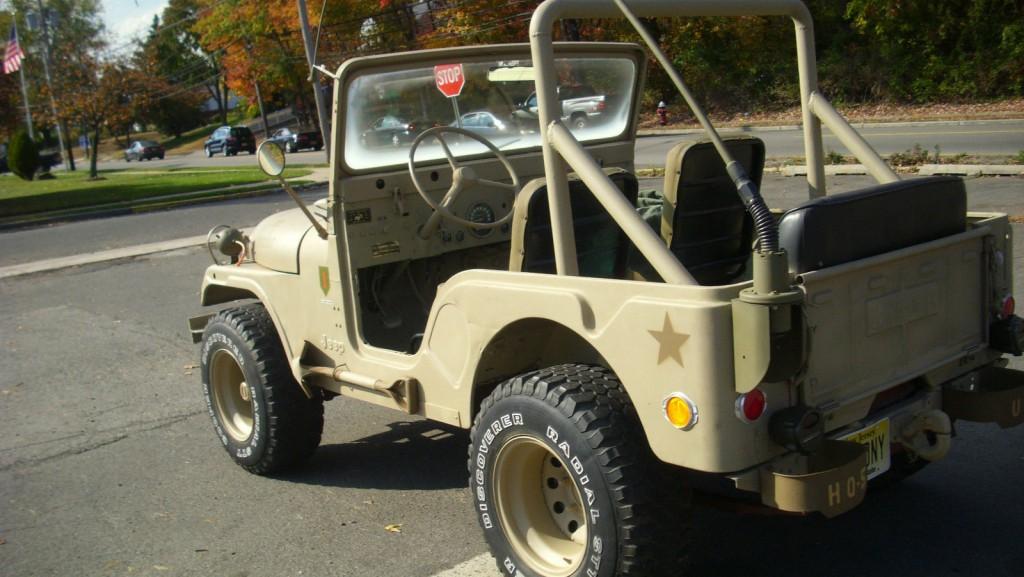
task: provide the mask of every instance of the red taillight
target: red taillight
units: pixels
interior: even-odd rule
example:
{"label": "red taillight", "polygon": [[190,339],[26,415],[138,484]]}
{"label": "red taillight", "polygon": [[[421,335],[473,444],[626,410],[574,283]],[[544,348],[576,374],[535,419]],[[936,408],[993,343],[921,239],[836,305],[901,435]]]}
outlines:
{"label": "red taillight", "polygon": [[409,132],[413,132],[417,129],[417,125],[415,123],[411,123],[407,125],[407,129]]}
{"label": "red taillight", "polygon": [[604,111],[606,108],[606,102],[602,100],[597,102],[596,109],[598,111]]}
{"label": "red taillight", "polygon": [[757,420],[764,414],[767,407],[766,395],[759,389],[754,389],[751,391],[739,396],[736,402],[736,413],[739,418],[747,422],[753,422]]}
{"label": "red taillight", "polygon": [[1008,318],[1015,313],[1015,298],[1011,295],[1006,295],[1002,301],[1000,309],[1000,318]]}

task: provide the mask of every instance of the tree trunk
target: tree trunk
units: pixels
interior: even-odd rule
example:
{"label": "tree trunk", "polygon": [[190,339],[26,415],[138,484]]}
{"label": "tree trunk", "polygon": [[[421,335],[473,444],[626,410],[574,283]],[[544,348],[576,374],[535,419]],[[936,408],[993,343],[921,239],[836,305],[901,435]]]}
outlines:
{"label": "tree trunk", "polygon": [[222,95],[221,90],[222,85],[226,87],[226,83],[223,83],[219,77],[214,85],[206,85],[207,90],[216,103],[218,116],[221,124],[226,124],[226,119],[227,113],[226,109],[227,105],[226,100],[226,95]]}
{"label": "tree trunk", "polygon": [[100,124],[93,125],[93,145],[90,149],[90,163],[89,174],[90,178],[96,178],[98,175],[97,165],[98,151],[98,146],[100,135]]}
{"label": "tree trunk", "polygon": [[227,117],[229,105],[229,89],[227,83],[226,77],[223,77],[219,86],[221,93],[220,97],[218,100],[220,120],[222,125],[227,125]]}
{"label": "tree trunk", "polygon": [[67,124],[65,121],[61,121],[62,129],[65,135],[67,135],[64,142],[65,148],[64,152],[67,156],[68,162],[68,169],[75,172],[76,168],[74,158],[74,144],[71,140],[70,133],[67,128]]}

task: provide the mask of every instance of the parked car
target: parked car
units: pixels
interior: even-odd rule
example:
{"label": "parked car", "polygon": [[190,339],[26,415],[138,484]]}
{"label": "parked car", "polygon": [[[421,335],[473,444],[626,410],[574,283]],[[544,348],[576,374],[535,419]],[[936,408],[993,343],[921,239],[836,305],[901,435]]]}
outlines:
{"label": "parked car", "polygon": [[[39,161],[39,170],[44,172],[55,166],[59,165],[64,161],[61,152],[55,148],[47,148],[39,151],[38,155]],[[8,160],[8,145],[5,143],[0,143],[0,175],[10,171]]]}
{"label": "parked car", "polygon": [[380,146],[389,144],[395,146],[411,142],[423,131],[431,127],[439,126],[439,122],[422,119],[406,121],[394,116],[385,116],[377,119],[361,134],[361,141],[364,146]]}
{"label": "parked car", "polygon": [[[490,138],[509,135],[513,133],[513,124],[510,120],[502,118],[489,111],[476,111],[461,115],[461,126],[485,137]],[[459,124],[453,121],[452,126],[456,126]]]}
{"label": "parked car", "polygon": [[323,148],[323,137],[318,129],[303,130],[297,129],[283,128],[274,132],[272,136],[267,139],[281,145],[288,153],[297,152],[303,149],[314,149],[318,151]]}
{"label": "parked car", "polygon": [[155,141],[147,140],[133,141],[130,146],[124,152],[125,161],[128,162],[135,160],[141,161],[155,158],[164,159],[165,155],[165,151],[164,147]]}
{"label": "parked car", "polygon": [[234,155],[243,150],[254,155],[256,150],[255,138],[251,130],[244,126],[223,126],[216,129],[210,137],[204,144],[204,149],[207,157],[211,157],[216,153],[220,152],[226,155]]}
{"label": "parked car", "polygon": [[52,167],[57,166],[63,163],[63,157],[60,149],[56,147],[44,148],[39,151],[39,165],[41,171],[49,171]]}
{"label": "parked car", "polygon": [[[606,96],[597,93],[595,89],[587,85],[580,84],[576,85],[558,87],[558,96],[562,106],[562,119],[569,121],[571,128],[580,129],[586,127],[594,118],[604,114],[606,107]],[[516,115],[519,119],[530,120],[536,120],[538,116],[537,99],[536,93],[531,93],[523,103],[519,105]]]}

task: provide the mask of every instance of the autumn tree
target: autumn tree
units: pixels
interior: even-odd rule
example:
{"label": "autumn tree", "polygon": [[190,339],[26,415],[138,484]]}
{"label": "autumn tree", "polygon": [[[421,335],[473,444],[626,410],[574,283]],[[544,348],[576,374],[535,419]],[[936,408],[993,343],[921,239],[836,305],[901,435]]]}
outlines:
{"label": "autumn tree", "polygon": [[[114,62],[102,62],[85,54],[81,59],[83,64],[69,71],[73,83],[81,89],[72,97],[66,99],[66,106],[69,116],[85,128],[94,143],[99,143],[102,128],[107,124],[117,125],[132,115],[132,100],[145,91],[145,87],[139,83],[145,81],[145,77],[134,71],[124,63]],[[90,178],[97,178],[97,145],[90,148]]]}
{"label": "autumn tree", "polygon": [[229,87],[251,102],[255,101],[255,81],[259,80],[265,99],[277,98],[290,100],[295,110],[313,110],[304,50],[298,26],[298,17],[295,3],[291,0],[272,0],[264,2],[248,2],[237,0],[199,0],[206,3],[194,25],[204,51],[221,53]]}
{"label": "autumn tree", "polygon": [[[45,41],[41,28],[32,29],[19,27],[19,38],[26,55],[24,66],[29,85],[33,87],[31,97],[37,130],[49,136],[48,127],[59,123],[65,136],[64,157],[73,170],[73,142],[69,129],[72,125],[64,106],[64,101],[77,95],[81,88],[73,83],[74,76],[68,69],[79,66],[79,55],[95,55],[105,47],[102,23],[100,17],[100,0],[47,0],[44,7],[47,15],[46,22],[51,55],[50,70],[51,84],[47,83],[44,73]],[[39,0],[9,0],[14,12],[19,15],[38,14],[40,5]],[[51,110],[49,96],[51,86],[56,108],[56,118]]]}
{"label": "autumn tree", "polygon": [[[193,28],[196,22],[209,9],[196,0],[171,0],[160,17],[155,19],[134,58],[136,66],[154,76],[159,77],[181,90],[194,87],[205,91],[216,104],[221,123],[227,123],[228,89],[222,62],[223,51],[217,49],[206,51],[198,34]],[[195,100],[190,93],[187,100]]]}

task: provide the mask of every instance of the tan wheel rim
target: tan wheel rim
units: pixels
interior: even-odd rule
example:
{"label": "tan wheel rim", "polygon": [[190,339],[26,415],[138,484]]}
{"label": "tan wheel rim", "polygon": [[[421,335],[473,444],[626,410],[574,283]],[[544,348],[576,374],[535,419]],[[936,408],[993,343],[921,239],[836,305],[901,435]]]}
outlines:
{"label": "tan wheel rim", "polygon": [[235,356],[227,350],[219,349],[214,354],[210,362],[210,386],[216,412],[220,422],[229,436],[238,443],[248,441],[253,429],[253,403],[249,387],[245,381],[245,376]]}
{"label": "tan wheel rim", "polygon": [[518,557],[537,573],[552,577],[563,577],[573,574],[583,562],[588,540],[588,528],[585,511],[579,490],[561,458],[540,441],[531,437],[521,436],[511,440],[497,453],[493,474],[493,482],[497,514],[509,542]]}

